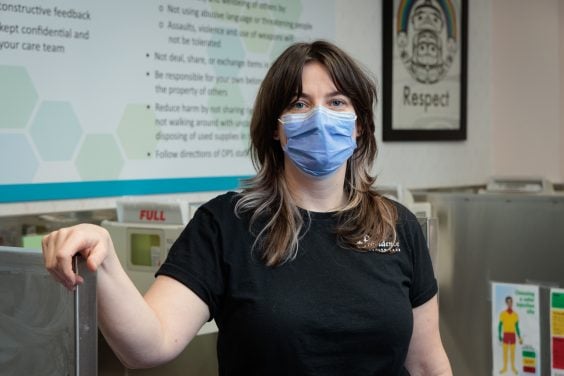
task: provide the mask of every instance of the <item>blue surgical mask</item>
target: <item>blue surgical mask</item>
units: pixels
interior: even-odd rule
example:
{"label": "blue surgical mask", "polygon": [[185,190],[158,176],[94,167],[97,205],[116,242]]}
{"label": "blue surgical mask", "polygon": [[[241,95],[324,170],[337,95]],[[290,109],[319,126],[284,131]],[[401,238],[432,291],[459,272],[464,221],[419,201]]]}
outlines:
{"label": "blue surgical mask", "polygon": [[317,106],[308,113],[292,114],[285,114],[278,120],[283,124],[287,142],[283,149],[293,163],[306,173],[313,176],[324,176],[332,173],[342,166],[353,153],[356,147],[356,140],[352,137],[356,124],[356,114],[352,112],[338,112],[330,110],[322,106]]}

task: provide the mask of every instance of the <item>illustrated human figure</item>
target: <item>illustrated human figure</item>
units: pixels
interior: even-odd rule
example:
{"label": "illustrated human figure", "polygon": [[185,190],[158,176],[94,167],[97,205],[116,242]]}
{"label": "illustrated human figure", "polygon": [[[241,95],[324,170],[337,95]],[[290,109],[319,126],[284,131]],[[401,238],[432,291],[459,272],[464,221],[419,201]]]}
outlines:
{"label": "illustrated human figure", "polygon": [[508,296],[504,299],[508,309],[501,312],[498,328],[498,335],[503,348],[503,366],[500,372],[502,374],[507,372],[508,353],[510,357],[512,371],[516,374],[519,374],[515,364],[515,352],[516,336],[519,340],[519,343],[522,344],[522,340],[519,328],[519,321],[518,314],[512,309],[513,301],[512,296]]}

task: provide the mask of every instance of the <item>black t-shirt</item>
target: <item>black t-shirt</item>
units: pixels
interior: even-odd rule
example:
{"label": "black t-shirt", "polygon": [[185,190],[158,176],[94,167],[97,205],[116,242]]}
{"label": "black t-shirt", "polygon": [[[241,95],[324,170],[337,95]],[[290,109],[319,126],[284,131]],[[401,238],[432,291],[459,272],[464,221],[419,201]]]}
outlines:
{"label": "black t-shirt", "polygon": [[399,221],[397,227],[399,244],[394,253],[362,252],[340,248],[333,230],[337,220],[332,213],[310,212],[311,222],[309,229],[300,240],[296,259],[276,267],[267,267],[256,252],[251,250],[254,239],[248,230],[248,217],[239,218],[233,213],[237,195],[231,191],[201,206],[171,249],[167,259],[157,274],[170,276],[184,284],[206,302],[218,326],[218,358],[220,375],[407,375],[404,365],[413,325],[412,308],[424,303],[436,294],[437,286],[423,234],[415,216],[398,204]]}

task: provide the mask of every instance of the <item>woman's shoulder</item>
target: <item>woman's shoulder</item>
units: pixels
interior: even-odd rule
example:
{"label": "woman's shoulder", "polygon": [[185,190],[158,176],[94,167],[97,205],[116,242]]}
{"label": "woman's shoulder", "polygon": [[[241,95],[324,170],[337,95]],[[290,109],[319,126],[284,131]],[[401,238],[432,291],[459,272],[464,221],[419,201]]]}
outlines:
{"label": "woman's shoulder", "polygon": [[228,191],[217,196],[211,199],[200,206],[200,208],[212,213],[222,213],[227,210],[233,211],[238,200],[241,194],[233,191]]}
{"label": "woman's shoulder", "polygon": [[382,198],[385,200],[396,209],[396,221],[398,225],[408,225],[412,223],[418,223],[418,219],[412,211],[405,206],[399,202],[395,200],[387,198]]}

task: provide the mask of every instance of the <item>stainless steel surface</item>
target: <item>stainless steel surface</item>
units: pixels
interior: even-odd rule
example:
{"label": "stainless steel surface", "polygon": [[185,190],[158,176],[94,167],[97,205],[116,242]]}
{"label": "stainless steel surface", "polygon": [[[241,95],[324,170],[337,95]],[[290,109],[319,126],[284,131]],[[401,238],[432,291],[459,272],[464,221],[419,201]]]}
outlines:
{"label": "stainless steel surface", "polygon": [[437,272],[439,267],[438,252],[438,222],[437,218],[417,217],[418,221],[422,229],[428,247],[432,262],[435,275],[437,278]]}
{"label": "stainless steel surface", "polygon": [[[96,347],[92,348],[91,343],[96,340],[96,310],[91,310],[92,298],[95,293],[95,286],[92,282],[90,276],[86,276],[86,282],[76,294],[78,302],[73,294],[54,281],[44,268],[42,254],[37,250],[27,250],[20,248],[0,247],[0,375],[5,376],[37,375],[46,376],[73,376],[96,375],[97,352]],[[75,307],[81,300],[87,304],[78,306],[80,334],[75,331]],[[75,338],[79,338],[78,345],[80,351],[75,353]]]}
{"label": "stainless steel surface", "polygon": [[[543,286],[564,286],[564,196],[486,195],[467,193],[431,193],[425,198],[432,203],[434,216],[438,218],[439,224],[438,245],[440,260],[438,267],[440,320],[443,342],[452,364],[456,376],[492,375],[491,323],[490,282],[531,283]],[[545,307],[541,312],[542,375],[549,375],[548,315]]]}

